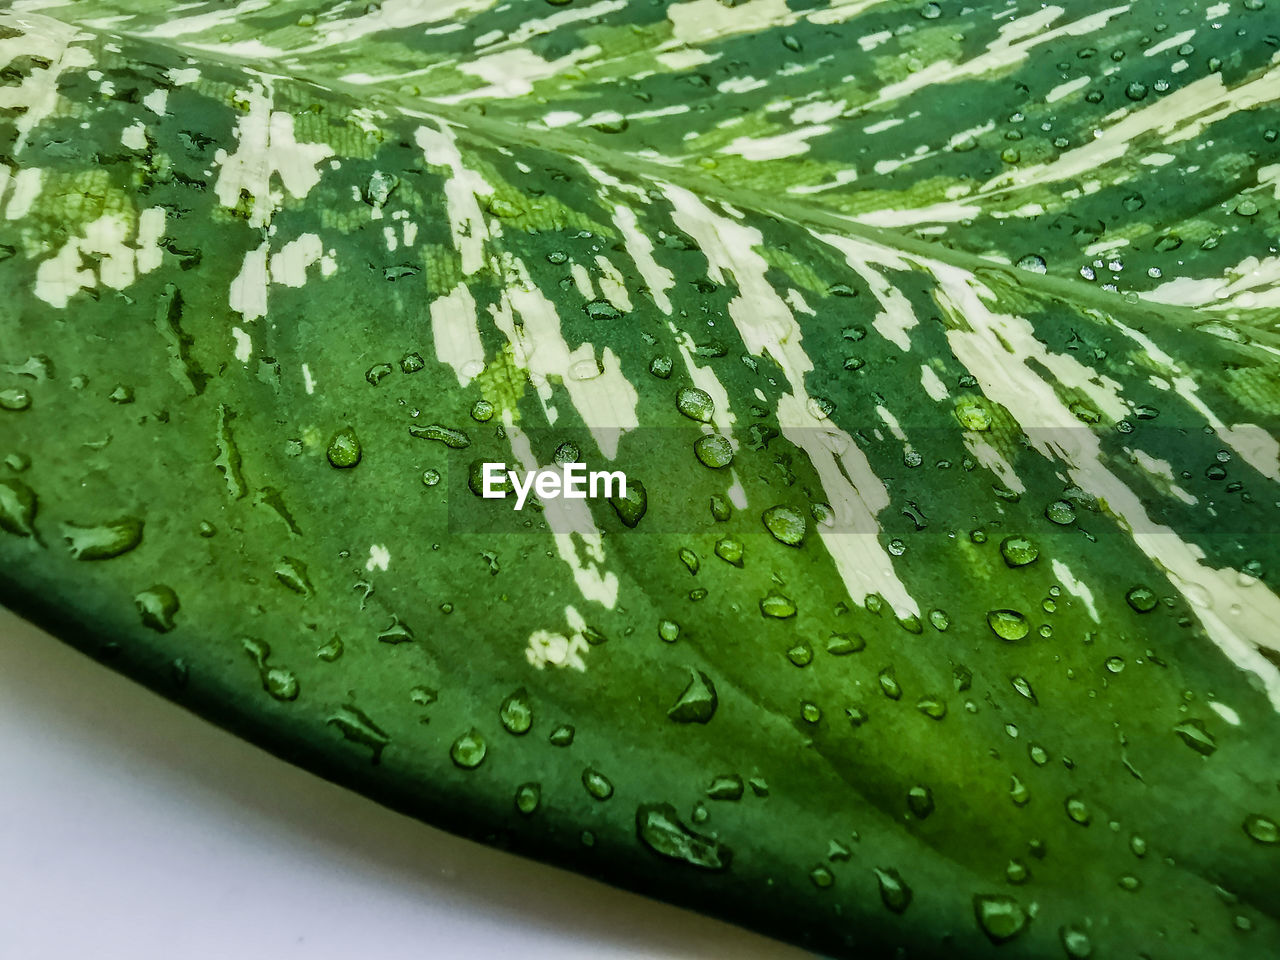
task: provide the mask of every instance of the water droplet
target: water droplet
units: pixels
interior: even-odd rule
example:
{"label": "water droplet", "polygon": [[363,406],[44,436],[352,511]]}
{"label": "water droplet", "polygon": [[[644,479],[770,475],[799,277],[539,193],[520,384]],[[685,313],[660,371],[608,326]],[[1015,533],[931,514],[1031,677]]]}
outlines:
{"label": "water droplet", "polygon": [[518,811],[526,816],[533,814],[539,807],[541,796],[541,785],[536,782],[526,782],[517,788],[514,798],[514,802]]}
{"label": "water droplet", "polygon": [[765,510],[762,515],[763,523],[776,540],[784,544],[797,547],[802,544],[806,531],[806,522],[803,515],[784,505],[776,505]]}
{"label": "water droplet", "polygon": [[309,578],[306,564],[301,560],[284,555],[277,563],[274,570],[277,580],[286,587],[296,593],[303,596],[311,596],[314,590]]}
{"label": "water droplet", "polygon": [[938,631],[943,632],[947,630],[952,622],[950,616],[943,610],[935,608],[929,612],[928,617],[930,624]]}
{"label": "water droplet", "polygon": [[1087,960],[1092,954],[1092,944],[1086,932],[1078,926],[1070,925],[1064,925],[1059,930],[1060,941],[1069,960]]}
{"label": "water droplet", "polygon": [[600,801],[608,800],[614,794],[614,788],[610,780],[601,773],[589,767],[583,770],[582,777],[582,782],[589,795]]}
{"label": "water droplet", "polygon": [[674,643],[678,639],[680,632],[680,625],[671,619],[663,619],[659,621],[658,630],[659,635],[662,640],[669,643]]}
{"label": "water droplet", "polygon": [[1075,507],[1067,500],[1057,500],[1052,502],[1046,507],[1045,516],[1051,521],[1060,525],[1069,525],[1075,522],[1076,518]]}
{"label": "water droplet", "polygon": [[1174,728],[1174,732],[1191,748],[1204,756],[1209,756],[1217,750],[1216,740],[1209,732],[1201,720],[1192,718],[1178,723]]}
{"label": "water droplet", "polygon": [[1091,813],[1086,803],[1078,797],[1068,797],[1065,803],[1065,809],[1068,816],[1074,822],[1083,826],[1089,825],[1091,821]]}
{"label": "water droplet", "polygon": [[664,380],[670,378],[673,368],[673,362],[671,357],[663,355],[653,357],[650,362],[649,367],[649,371],[653,376]]}
{"label": "water droplet", "polygon": [[682,824],[673,806],[667,803],[653,803],[639,806],[636,815],[636,833],[642,844],[660,856],[685,863],[697,868],[716,871],[727,869],[732,859],[731,851],[717,840],[691,831]]}
{"label": "water droplet", "polygon": [[736,567],[742,568],[744,564],[744,547],[740,541],[732,537],[724,537],[716,542],[714,548],[716,556]]}
{"label": "water droplet", "polygon": [[935,810],[934,800],[930,789],[923,785],[917,785],[910,788],[908,792],[908,807],[915,816],[920,819],[925,819]]}
{"label": "water droplet", "polygon": [[565,747],[570,745],[574,742],[575,734],[575,728],[571,725],[567,724],[563,724],[556,727],[549,736],[549,742],[553,745],[560,747]]}
{"label": "water droplet", "polygon": [[1280,844],[1280,828],[1274,820],[1259,814],[1248,814],[1243,823],[1243,829],[1249,837],[1260,844],[1269,845]]}
{"label": "water droplet", "polygon": [[144,523],[140,518],[126,516],[112,522],[96,525],[81,525],[65,522],[61,527],[63,539],[68,543],[72,557],[79,560],[99,560],[117,557],[136,548],[140,543],[143,535]]}
{"label": "water droplet", "polygon": [[384,749],[390,742],[390,737],[361,710],[353,705],[341,707],[326,719],[326,723],[337,728],[347,741],[369,747],[372,751],[371,763],[378,764]]}
{"label": "water droplet", "polygon": [[927,2],[920,7],[920,16],[925,19],[930,20],[939,19],[942,15],[942,7],[936,2]]}
{"label": "water droplet", "polygon": [[1039,703],[1029,682],[1023,676],[1015,676],[1011,678],[1011,684],[1018,693],[1034,704]]}
{"label": "water droplet", "polygon": [[520,688],[511,694],[502,702],[499,713],[500,720],[504,728],[509,732],[515,735],[523,735],[529,731],[533,722],[533,715],[527,692],[524,688]]}
{"label": "water droplet", "polygon": [[811,869],[809,875],[810,879],[814,886],[820,889],[826,889],[831,887],[834,882],[834,877],[831,871],[823,865],[819,865]]}
{"label": "water droplet", "polygon": [[383,362],[372,366],[366,371],[365,378],[370,385],[377,386],[380,381],[392,373],[394,369],[391,364]]}
{"label": "water droplet", "polygon": [[895,868],[875,868],[881,899],[887,909],[895,913],[900,914],[906,910],[912,901],[913,891]]}
{"label": "water droplet", "polygon": [[795,615],[797,611],[796,603],[789,597],[772,589],[759,603],[761,613],[767,617],[779,619],[786,619]]}
{"label": "water droplet", "polygon": [[423,426],[413,425],[409,427],[409,434],[416,438],[438,441],[453,449],[460,449],[468,447],[471,441],[468,435],[462,430],[437,424],[428,424]]}
{"label": "water droplet", "polygon": [[1026,637],[1030,630],[1030,625],[1023,613],[1010,609],[998,609],[990,611],[987,615],[987,621],[990,628],[995,634],[1005,640],[1010,642],[1020,640]]}
{"label": "water droplet", "polygon": [[30,408],[32,404],[31,394],[27,390],[20,388],[11,388],[0,391],[0,409],[15,412],[21,412]]}
{"label": "water droplet", "polygon": [[886,698],[896,701],[900,699],[902,695],[902,688],[897,680],[894,668],[891,666],[881,670],[878,676],[878,681],[882,692]]}
{"label": "water droplet", "polygon": [[0,478],[0,529],[21,537],[33,536],[35,532],[33,524],[37,512],[38,500],[33,490],[22,481],[14,478]]}
{"label": "water droplet", "polygon": [[327,449],[327,457],[331,465],[336,468],[350,468],[355,466],[360,462],[362,455],[362,450],[360,442],[353,428],[348,426],[335,433],[331,439]]}
{"label": "water droplet", "polygon": [[625,486],[625,496],[610,498],[610,502],[622,523],[630,528],[634,528],[642,518],[647,510],[647,492],[641,481],[628,477]]}
{"label": "water droplet", "polygon": [[406,374],[411,374],[421,371],[426,366],[421,354],[414,352],[404,354],[399,362],[402,372]]}
{"label": "water droplet", "polygon": [[1144,83],[1137,81],[1133,81],[1128,84],[1125,89],[1125,96],[1132,101],[1142,101],[1148,96],[1148,88]]}
{"label": "water droplet", "polygon": [[424,485],[431,487],[439,484],[441,480],[441,475],[437,469],[429,468],[423,472],[422,477]]}
{"label": "water droplet", "polygon": [[974,903],[975,916],[979,926],[992,942],[998,944],[1011,940],[1023,932],[1027,923],[1027,916],[1017,901],[1011,896],[1000,894],[974,896]]}
{"label": "water droplet", "polygon": [[1044,258],[1036,254],[1026,254],[1019,259],[1016,263],[1017,267],[1025,271],[1040,274],[1047,274],[1047,264]]}
{"label": "water droplet", "polygon": [[694,444],[694,451],[697,458],[703,465],[713,469],[721,469],[732,463],[734,455],[730,441],[722,436],[713,434],[700,437]]}
{"label": "water droplet", "polygon": [[714,684],[707,674],[700,671],[690,670],[690,680],[678,699],[667,712],[668,717],[674,721],[683,723],[694,722],[705,724],[712,718],[718,705],[718,699]]}
{"label": "water droplet", "polygon": [[696,421],[707,423],[711,421],[714,410],[714,403],[710,395],[705,391],[696,387],[683,387],[677,395],[677,409],[685,416]]}
{"label": "water droplet", "polygon": [[487,753],[487,746],[483,737],[477,729],[472,728],[455,740],[450,749],[450,757],[455,765],[464,769],[474,769],[482,763]]}
{"label": "water droplet", "polygon": [[144,625],[162,633],[172,630],[175,624],[175,618],[180,606],[176,593],[169,586],[158,584],[135,595],[134,602],[140,614]]}
{"label": "water droplet", "polygon": [[1010,790],[1009,789],[1010,798],[1014,805],[1020,807],[1024,806],[1028,803],[1030,798],[1029,791],[1025,784],[1015,775],[1011,775]]}
{"label": "water droplet", "polygon": [[1140,613],[1148,613],[1157,606],[1158,600],[1154,592],[1144,585],[1138,585],[1131,588],[1126,595],[1126,600],[1132,609]]}
{"label": "water droplet", "polygon": [[479,399],[473,405],[470,412],[470,416],[477,422],[488,422],[494,416],[495,410],[493,403],[484,399]]}
{"label": "water droplet", "polygon": [[706,790],[707,797],[714,800],[720,800],[737,801],[743,796],[744,786],[742,778],[735,774],[723,774],[715,776]]}
{"label": "water droplet", "polygon": [[1125,666],[1125,661],[1123,657],[1117,656],[1110,656],[1105,661],[1105,666],[1108,671],[1114,674],[1118,674],[1122,672]]}
{"label": "water droplet", "polygon": [[787,651],[787,656],[791,663],[798,667],[803,667],[807,666],[812,662],[813,654],[812,647],[806,643],[801,643],[796,645]]}
{"label": "water droplet", "polygon": [[947,706],[944,700],[938,697],[931,695],[926,695],[918,700],[915,707],[923,714],[935,720],[940,720],[944,719],[947,713]]}
{"label": "water droplet", "polygon": [[344,651],[344,645],[339,635],[335,634],[332,638],[317,649],[317,657],[326,662],[334,662],[340,658]]}
{"label": "water droplet", "polygon": [[827,651],[833,655],[841,656],[862,651],[866,646],[866,640],[860,635],[855,634],[831,633],[826,645]]}
{"label": "water droplet", "polygon": [[1007,565],[1012,568],[1028,565],[1036,560],[1039,555],[1038,547],[1026,537],[1012,536],[1004,539],[1000,544],[1001,553]]}
{"label": "water droplet", "polygon": [[1020,885],[1026,882],[1030,875],[1029,869],[1026,863],[1020,859],[1012,857],[1006,866],[1006,878],[1009,883],[1015,885]]}

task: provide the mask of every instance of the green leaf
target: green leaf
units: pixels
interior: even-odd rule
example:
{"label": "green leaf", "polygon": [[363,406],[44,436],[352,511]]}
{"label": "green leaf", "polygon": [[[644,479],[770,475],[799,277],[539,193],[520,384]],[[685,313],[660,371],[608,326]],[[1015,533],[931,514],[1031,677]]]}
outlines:
{"label": "green leaf", "polygon": [[[844,0],[447,0],[347,5],[40,1],[0,14],[4,125],[0,241],[0,598],[73,644],[285,758],[427,821],[840,956],[1263,957],[1280,947],[1277,763],[1280,376],[1276,34],[1263,1],[1062,5]],[[523,472],[568,461],[625,474],[628,489],[581,501],[484,499],[486,462]]]}

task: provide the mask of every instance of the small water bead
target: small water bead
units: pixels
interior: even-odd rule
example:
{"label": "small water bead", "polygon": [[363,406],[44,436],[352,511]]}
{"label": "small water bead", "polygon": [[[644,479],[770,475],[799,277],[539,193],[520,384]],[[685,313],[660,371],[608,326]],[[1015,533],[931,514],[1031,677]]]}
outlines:
{"label": "small water bead", "polygon": [[1174,731],[1187,746],[1204,756],[1211,756],[1217,749],[1216,740],[1201,720],[1193,718],[1180,722],[1173,727]]}
{"label": "small water bead", "polygon": [[541,796],[541,785],[536,782],[529,782],[520,785],[516,791],[514,799],[515,806],[519,812],[526,816],[532,815],[539,808]]}
{"label": "small water bead", "polygon": [[561,724],[554,729],[549,735],[548,740],[552,745],[560,747],[566,747],[573,744],[575,736],[575,728],[569,724]]}
{"label": "small water bead", "polygon": [[732,507],[729,501],[724,497],[718,494],[715,494],[710,497],[709,503],[710,511],[714,519],[718,522],[724,522],[730,519],[732,515]]}
{"label": "small water bead", "polygon": [[814,724],[820,721],[821,717],[821,710],[817,705],[811,702],[804,702],[801,707],[801,717],[809,723]]}
{"label": "small water bead", "polygon": [[455,765],[464,769],[474,769],[482,763],[487,753],[487,746],[485,740],[478,730],[472,728],[455,740],[450,749],[450,757]]}
{"label": "small water bead", "polygon": [[697,458],[703,465],[713,469],[721,469],[730,465],[734,457],[733,449],[729,440],[722,436],[714,434],[701,436],[694,444],[694,451]]}
{"label": "small water bead", "polygon": [[937,630],[944,633],[950,626],[952,621],[949,615],[943,610],[936,608],[929,611],[928,617],[930,624]]}
{"label": "small water bead", "polygon": [[470,416],[477,422],[488,422],[494,416],[495,410],[494,404],[487,400],[483,399],[479,399],[473,405],[470,412]]}
{"label": "small water bead", "polygon": [[786,505],[776,505],[765,510],[762,515],[762,522],[775,539],[784,544],[797,547],[802,544],[806,533],[806,522],[804,516]]}
{"label": "small water bead", "polygon": [[1033,704],[1038,704],[1037,698],[1030,684],[1025,677],[1019,676],[1015,676],[1011,678],[1011,684],[1017,692]]}
{"label": "small water bead", "polygon": [[845,712],[849,720],[852,727],[856,729],[866,722],[868,718],[867,712],[860,707],[846,707]]}
{"label": "small water bead", "polygon": [[630,528],[636,527],[647,511],[647,490],[638,479],[627,477],[625,496],[610,497],[610,502],[619,518],[624,525]]}
{"label": "small water bead", "polygon": [[834,882],[834,877],[830,869],[822,865],[813,868],[809,874],[810,879],[814,886],[820,889],[826,889],[831,887]]}
{"label": "small water bead", "polygon": [[422,477],[423,484],[428,487],[432,487],[438,485],[441,480],[441,475],[439,471],[433,468],[429,468],[423,472]]}
{"label": "small water bead", "polygon": [[605,775],[594,769],[589,767],[584,769],[581,777],[583,785],[589,795],[600,801],[608,800],[613,796],[614,788],[610,780]]}
{"label": "small water bead", "polygon": [[1030,630],[1030,625],[1026,617],[1018,611],[1009,609],[991,610],[987,615],[987,621],[991,630],[1002,639],[1011,642],[1023,639],[1027,636]]}
{"label": "small water bead", "polygon": [[1111,656],[1106,659],[1104,663],[1107,670],[1114,674],[1119,674],[1125,669],[1125,661],[1123,657],[1119,656]]}
{"label": "small water bead", "polygon": [[1036,254],[1026,254],[1019,259],[1015,264],[1017,268],[1029,272],[1039,274],[1047,274],[1047,264],[1044,258]]}
{"label": "small water bead", "polygon": [[425,368],[425,363],[421,355],[416,352],[411,352],[406,354],[400,359],[399,364],[403,373],[408,374],[412,374],[420,371]]}
{"label": "small water bead", "polygon": [[658,630],[659,636],[664,642],[673,643],[678,639],[680,632],[680,627],[678,623],[669,619],[663,619],[659,621]]}
{"label": "small water bead", "polygon": [[663,355],[653,357],[650,362],[649,367],[649,372],[655,377],[664,380],[670,378],[673,368],[673,362],[671,357]]}
{"label": "small water bead", "polygon": [[1024,883],[1029,879],[1030,873],[1028,866],[1023,860],[1016,858],[1011,858],[1006,867],[1006,880],[1013,885],[1020,885]]}
{"label": "small water bead", "polygon": [[702,423],[710,423],[714,411],[714,403],[710,395],[705,391],[696,387],[684,387],[677,393],[677,407],[680,413],[689,418]]}
{"label": "small water bead", "polygon": [[1147,850],[1147,844],[1144,838],[1136,834],[1130,837],[1129,845],[1132,853],[1139,858],[1145,857]]}
{"label": "small water bead", "polygon": [[935,696],[927,695],[920,698],[916,704],[917,711],[934,720],[943,720],[947,714],[947,706],[944,700]]}
{"label": "small water bead", "polygon": [[520,688],[507,697],[501,705],[499,713],[500,720],[504,728],[513,735],[523,735],[530,730],[533,720],[532,708],[528,698],[528,693],[524,688]]}
{"label": "small water bead", "polygon": [[1146,99],[1148,93],[1148,89],[1146,85],[1138,81],[1134,81],[1129,83],[1125,89],[1125,96],[1132,101],[1138,102]]}

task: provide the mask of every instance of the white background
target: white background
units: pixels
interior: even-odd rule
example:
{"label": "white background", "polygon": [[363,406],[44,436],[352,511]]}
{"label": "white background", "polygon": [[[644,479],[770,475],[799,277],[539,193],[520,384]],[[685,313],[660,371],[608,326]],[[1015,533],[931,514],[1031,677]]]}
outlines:
{"label": "white background", "polygon": [[445,834],[303,772],[219,730],[88,659],[0,608],[0,956],[33,960],[247,960],[295,957],[322,960],[516,957],[520,960],[635,957],[797,960],[808,955],[740,929]]}

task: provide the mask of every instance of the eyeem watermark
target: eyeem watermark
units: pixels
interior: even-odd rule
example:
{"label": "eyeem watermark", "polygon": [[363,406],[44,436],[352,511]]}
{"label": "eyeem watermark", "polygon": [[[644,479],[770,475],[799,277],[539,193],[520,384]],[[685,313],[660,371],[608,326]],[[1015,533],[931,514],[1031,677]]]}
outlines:
{"label": "eyeem watermark", "polygon": [[485,461],[482,466],[482,482],[481,497],[488,499],[502,499],[508,497],[507,482],[515,493],[514,511],[522,510],[531,491],[542,501],[557,499],[613,498],[626,496],[626,477],[622,471],[587,471],[584,463],[570,462],[523,473],[523,483],[520,471],[506,469],[506,463]]}

